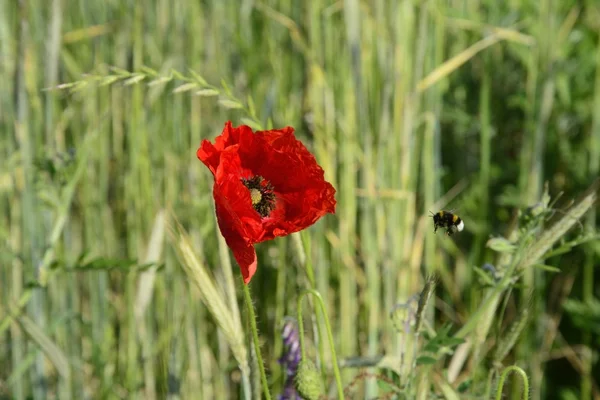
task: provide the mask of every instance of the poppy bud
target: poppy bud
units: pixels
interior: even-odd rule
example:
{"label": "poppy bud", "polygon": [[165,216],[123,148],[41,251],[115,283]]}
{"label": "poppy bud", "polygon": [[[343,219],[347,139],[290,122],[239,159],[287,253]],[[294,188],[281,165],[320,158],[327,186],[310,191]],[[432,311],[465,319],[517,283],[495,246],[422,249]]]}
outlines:
{"label": "poppy bud", "polygon": [[323,391],[321,379],[318,370],[312,361],[308,360],[301,360],[296,375],[295,383],[297,392],[306,400],[318,400]]}

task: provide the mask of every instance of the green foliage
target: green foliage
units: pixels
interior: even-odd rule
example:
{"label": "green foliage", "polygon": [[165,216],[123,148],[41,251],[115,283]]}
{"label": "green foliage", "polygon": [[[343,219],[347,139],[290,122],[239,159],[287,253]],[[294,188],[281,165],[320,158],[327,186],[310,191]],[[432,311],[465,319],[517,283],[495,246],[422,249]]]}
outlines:
{"label": "green foliage", "polygon": [[596,341],[596,345],[600,345],[600,301],[593,299],[589,303],[568,299],[563,305],[564,308],[576,327],[583,331],[591,331]]}
{"label": "green foliage", "polygon": [[158,265],[154,263],[140,263],[134,259],[114,259],[102,257],[97,257],[89,259],[83,255],[72,265],[67,265],[56,262],[50,267],[52,268],[67,272],[104,271],[118,270],[124,272],[139,272],[152,267],[159,267],[159,269],[164,267],[164,265]]}

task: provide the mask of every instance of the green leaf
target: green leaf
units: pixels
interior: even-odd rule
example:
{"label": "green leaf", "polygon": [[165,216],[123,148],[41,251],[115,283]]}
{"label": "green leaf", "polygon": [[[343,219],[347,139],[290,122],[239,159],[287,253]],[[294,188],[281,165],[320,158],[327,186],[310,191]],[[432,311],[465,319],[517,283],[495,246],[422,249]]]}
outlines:
{"label": "green leaf", "polygon": [[151,68],[145,65],[143,65],[140,67],[140,71],[144,73],[145,75],[153,77],[157,77],[159,75],[158,72]]}
{"label": "green leaf", "polygon": [[471,387],[473,380],[471,379],[467,379],[458,385],[457,390],[458,392],[463,393],[467,392]]}
{"label": "green leaf", "polygon": [[129,270],[133,266],[137,265],[137,260],[133,259],[119,259],[100,257],[85,261],[83,255],[82,255],[74,265],[67,265],[63,263],[58,263],[52,266],[53,268],[62,269],[70,271],[79,270],[101,270],[124,269]]}
{"label": "green leaf", "polygon": [[72,90],[74,92],[82,91],[83,90],[88,86],[88,82],[86,81],[77,81],[73,87]]}
{"label": "green leaf", "polygon": [[424,345],[423,347],[423,351],[427,352],[436,353],[439,351],[440,347],[439,342],[434,339]]}
{"label": "green leaf", "polygon": [[176,79],[184,81],[189,81],[189,79],[181,74],[181,73],[174,69],[171,69],[171,73]]}
{"label": "green leaf", "polygon": [[227,83],[224,79],[221,79],[221,84],[226,94],[232,97],[233,97],[231,93],[231,89],[229,87]]}
{"label": "green leaf", "polygon": [[227,99],[220,99],[219,102],[223,107],[230,109],[239,109],[243,108],[243,105],[237,101],[235,101]]}
{"label": "green leaf", "polygon": [[43,284],[42,286],[37,280],[29,280],[25,282],[24,288],[29,289],[38,289],[43,288]]}
{"label": "green leaf", "polygon": [[172,80],[172,77],[170,76],[166,77],[162,77],[154,80],[148,83],[148,86],[153,86],[166,83]]}
{"label": "green leaf", "polygon": [[142,74],[138,74],[124,81],[124,85],[132,85],[137,83],[141,81],[146,78],[146,75]]}
{"label": "green leaf", "polygon": [[114,66],[113,66],[109,69],[118,75],[119,75],[122,77],[130,76],[131,74],[131,72],[121,68]]}
{"label": "green leaf", "polygon": [[385,392],[391,393],[398,392],[399,388],[392,383],[387,381],[380,378],[377,378],[376,382],[379,390]]}
{"label": "green leaf", "polygon": [[263,130],[263,129],[262,125],[258,122],[254,120],[249,118],[244,117],[240,119],[242,123],[249,126],[256,131],[257,130]]}
{"label": "green leaf", "polygon": [[563,307],[573,321],[574,325],[583,330],[590,330],[597,335],[600,334],[600,300],[593,298],[586,302],[569,299],[564,302]]}
{"label": "green leaf", "polygon": [[557,273],[561,272],[561,270],[559,268],[547,265],[541,264],[534,264],[534,267],[537,268],[550,272]]}
{"label": "green leaf", "polygon": [[173,93],[180,93],[184,92],[189,91],[198,87],[197,83],[193,82],[191,82],[179,86],[173,90]]}
{"label": "green leaf", "polygon": [[432,365],[436,363],[437,361],[435,358],[427,356],[419,356],[416,361],[417,365]]}
{"label": "green leaf", "polygon": [[122,78],[123,77],[121,77],[117,75],[107,75],[109,76],[104,77],[100,83],[100,86],[105,86],[113,84],[113,83]]}
{"label": "green leaf", "polygon": [[70,367],[68,359],[66,355],[58,345],[47,335],[44,332],[35,322],[25,315],[17,316],[17,319],[20,325],[27,334],[41,349],[52,363],[61,377],[64,379],[70,379]]}
{"label": "green leaf", "polygon": [[69,89],[76,85],[76,82],[73,82],[69,83],[63,83],[58,85],[53,88],[50,89],[53,89],[62,90]]}
{"label": "green leaf", "polygon": [[157,271],[163,268],[164,264],[152,263],[147,263],[139,264],[136,259],[124,259],[99,257],[86,261],[87,256],[84,252],[73,265],[62,262],[56,262],[51,265],[51,269],[60,269],[69,272],[73,272],[103,270],[121,270],[126,272],[133,271],[142,271],[155,266]]}
{"label": "green leaf", "polygon": [[193,77],[200,85],[204,86],[208,86],[208,84],[206,80],[192,69],[188,69],[188,70]]}
{"label": "green leaf", "polygon": [[502,237],[498,237],[490,239],[486,244],[486,247],[490,248],[496,252],[507,253],[512,253],[516,248],[516,246],[506,239]]}
{"label": "green leaf", "polygon": [[449,337],[451,338],[447,338],[442,341],[442,345],[449,347],[455,347],[465,342],[465,340],[461,338]]}
{"label": "green leaf", "polygon": [[196,95],[205,97],[216,96],[220,94],[220,92],[214,89],[203,89],[196,91],[194,94]]}
{"label": "green leaf", "polygon": [[99,270],[122,269],[126,269],[133,266],[137,264],[137,260],[133,259],[114,259],[101,257],[92,260],[84,264],[78,265],[74,268],[81,269]]}
{"label": "green leaf", "polygon": [[252,116],[254,119],[256,116],[255,105],[251,95],[248,95],[247,98],[248,109],[250,116]]}
{"label": "green leaf", "polygon": [[496,285],[493,279],[488,272],[485,271],[478,267],[473,270],[478,274],[478,275],[484,282],[484,283],[488,285],[492,286]]}

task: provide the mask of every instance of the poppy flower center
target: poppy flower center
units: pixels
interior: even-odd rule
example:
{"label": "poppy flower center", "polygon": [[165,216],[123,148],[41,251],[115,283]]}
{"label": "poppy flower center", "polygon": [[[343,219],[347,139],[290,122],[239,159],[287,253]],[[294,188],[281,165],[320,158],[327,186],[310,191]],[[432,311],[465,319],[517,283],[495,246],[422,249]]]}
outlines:
{"label": "poppy flower center", "polygon": [[261,176],[255,176],[251,178],[242,178],[242,182],[249,190],[253,207],[263,218],[267,217],[275,207],[275,196],[272,185]]}

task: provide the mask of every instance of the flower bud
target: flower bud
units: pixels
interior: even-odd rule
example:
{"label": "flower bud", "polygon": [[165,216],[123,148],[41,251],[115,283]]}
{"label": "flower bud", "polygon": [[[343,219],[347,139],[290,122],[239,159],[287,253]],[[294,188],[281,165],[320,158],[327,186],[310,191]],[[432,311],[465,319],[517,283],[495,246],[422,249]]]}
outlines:
{"label": "flower bud", "polygon": [[323,391],[323,389],[320,375],[315,365],[309,360],[301,360],[296,375],[295,381],[296,389],[303,398],[307,400],[318,400]]}

